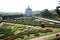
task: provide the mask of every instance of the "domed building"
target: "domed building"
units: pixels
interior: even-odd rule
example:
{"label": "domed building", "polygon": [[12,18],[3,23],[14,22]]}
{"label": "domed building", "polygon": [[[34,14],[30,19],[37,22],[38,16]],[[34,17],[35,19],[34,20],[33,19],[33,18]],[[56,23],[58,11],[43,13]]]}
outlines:
{"label": "domed building", "polygon": [[25,11],[26,16],[31,16],[32,14],[32,10],[28,5],[28,9],[27,7]]}

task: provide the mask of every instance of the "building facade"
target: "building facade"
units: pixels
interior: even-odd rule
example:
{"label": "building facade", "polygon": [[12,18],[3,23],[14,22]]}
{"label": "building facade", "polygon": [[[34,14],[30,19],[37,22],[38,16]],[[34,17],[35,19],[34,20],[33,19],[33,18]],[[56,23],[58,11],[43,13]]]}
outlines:
{"label": "building facade", "polygon": [[26,16],[31,16],[32,14],[32,10],[28,5],[28,8],[26,8],[25,13]]}

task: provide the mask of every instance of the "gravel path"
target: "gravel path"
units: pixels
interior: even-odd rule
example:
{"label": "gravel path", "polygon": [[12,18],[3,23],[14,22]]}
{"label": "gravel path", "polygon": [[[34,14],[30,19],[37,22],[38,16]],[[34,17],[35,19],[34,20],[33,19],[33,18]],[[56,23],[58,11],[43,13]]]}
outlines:
{"label": "gravel path", "polygon": [[60,32],[58,33],[56,33],[45,36],[35,38],[31,39],[28,40],[44,40],[48,37],[53,36],[57,34],[60,34]]}

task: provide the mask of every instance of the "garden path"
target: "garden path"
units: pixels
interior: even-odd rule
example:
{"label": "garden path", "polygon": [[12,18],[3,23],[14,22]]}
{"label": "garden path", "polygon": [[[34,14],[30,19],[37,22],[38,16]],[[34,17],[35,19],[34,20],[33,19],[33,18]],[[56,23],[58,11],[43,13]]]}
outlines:
{"label": "garden path", "polygon": [[44,36],[31,39],[28,40],[47,40],[45,39],[51,36],[55,36],[56,34],[60,34],[60,32],[58,33],[56,33]]}

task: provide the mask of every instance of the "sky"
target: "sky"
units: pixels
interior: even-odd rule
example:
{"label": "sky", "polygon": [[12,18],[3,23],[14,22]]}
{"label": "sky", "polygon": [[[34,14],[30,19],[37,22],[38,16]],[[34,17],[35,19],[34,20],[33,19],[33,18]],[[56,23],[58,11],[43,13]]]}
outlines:
{"label": "sky", "polygon": [[58,1],[60,0],[0,0],[0,12],[25,12],[25,10],[28,6],[29,5],[32,10],[35,11],[40,11],[44,9],[48,9],[51,10],[55,9],[58,4]]}

